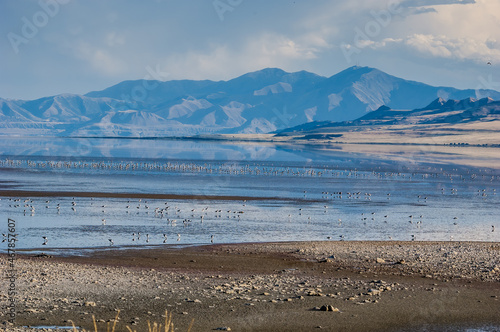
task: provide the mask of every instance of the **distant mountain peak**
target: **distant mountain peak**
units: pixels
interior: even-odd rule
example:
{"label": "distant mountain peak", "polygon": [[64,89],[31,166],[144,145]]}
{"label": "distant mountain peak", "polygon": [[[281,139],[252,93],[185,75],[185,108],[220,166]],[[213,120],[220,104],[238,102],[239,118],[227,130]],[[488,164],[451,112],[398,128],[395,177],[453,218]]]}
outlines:
{"label": "distant mountain peak", "polygon": [[360,71],[358,70],[367,71],[376,70],[376,68],[374,68],[367,66],[353,65],[355,66],[348,67],[345,71],[349,70],[354,71]]}
{"label": "distant mountain peak", "polygon": [[354,73],[362,75],[362,74],[367,73],[375,69],[372,69],[374,68],[364,66],[360,66],[356,65],[357,66],[352,66],[347,68],[340,72],[332,76],[341,76],[346,74],[350,74]]}
{"label": "distant mountain peak", "polygon": [[391,110],[391,108],[385,105],[383,105],[379,107],[376,111],[380,112],[384,111]]}
{"label": "distant mountain peak", "polygon": [[450,99],[447,100],[441,97],[439,97],[432,102],[424,108],[420,108],[419,110],[427,110],[447,108],[450,109],[464,109],[468,108],[473,107],[483,106],[490,103],[495,102],[495,100],[489,97],[486,97],[481,99],[477,99],[473,97],[468,97],[460,100]]}
{"label": "distant mountain peak", "polygon": [[255,79],[261,78],[264,77],[280,77],[288,74],[290,74],[279,68],[264,68],[264,69],[252,72],[250,72],[239,77],[249,77]]}
{"label": "distant mountain peak", "polygon": [[433,109],[442,107],[445,103],[446,105],[447,100],[441,97],[436,98],[438,99],[433,100],[430,104],[423,108],[421,109]]}

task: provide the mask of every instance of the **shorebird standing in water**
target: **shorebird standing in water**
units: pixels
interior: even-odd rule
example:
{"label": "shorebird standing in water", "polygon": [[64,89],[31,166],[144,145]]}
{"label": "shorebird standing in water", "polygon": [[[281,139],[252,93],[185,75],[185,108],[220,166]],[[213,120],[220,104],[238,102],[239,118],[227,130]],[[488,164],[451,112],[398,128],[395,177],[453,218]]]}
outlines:
{"label": "shorebird standing in water", "polygon": [[214,235],[211,235],[211,243],[214,243]]}
{"label": "shorebird standing in water", "polygon": [[45,236],[41,237],[45,240],[44,241],[42,244],[43,245],[47,245],[48,241],[48,238]]}
{"label": "shorebird standing in water", "polygon": [[110,242],[110,246],[113,246],[114,244],[114,242],[111,238],[107,240]]}

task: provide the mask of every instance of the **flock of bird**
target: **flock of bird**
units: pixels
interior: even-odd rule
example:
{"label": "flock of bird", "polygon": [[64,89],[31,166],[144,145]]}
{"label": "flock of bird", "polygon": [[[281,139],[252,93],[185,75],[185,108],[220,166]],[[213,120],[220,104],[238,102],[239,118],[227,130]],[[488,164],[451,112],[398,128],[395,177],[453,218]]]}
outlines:
{"label": "flock of bird", "polygon": [[[158,219],[165,225],[174,227],[181,224],[186,228],[196,221],[202,223],[207,220],[227,219],[240,221],[245,212],[246,201],[239,202],[240,209],[230,210],[201,205],[197,203],[190,206],[184,202],[188,207],[157,200],[150,201],[141,199],[121,201],[121,203],[111,202],[104,204],[94,198],[84,199],[79,202],[74,198],[58,201],[29,198],[8,198],[9,207],[16,209],[23,208],[23,215],[34,216],[38,205],[43,204],[43,212],[55,210],[59,216],[61,212],[77,214],[77,207],[81,205],[83,210],[88,214],[95,215],[101,214],[100,223],[104,228],[108,225],[108,221],[105,217],[110,209],[112,219],[116,219],[117,210],[126,216],[134,213],[138,215],[145,214]],[[356,199],[363,198],[371,200],[372,194],[359,192],[330,192],[322,191],[321,196],[325,202],[322,206],[324,215],[329,213],[329,206],[336,207],[328,199]],[[168,243],[169,233],[149,234],[138,231],[132,233],[130,239],[131,243],[149,243],[153,238],[155,243]],[[361,212],[360,220],[365,228],[369,222],[375,222],[377,212]],[[423,215],[408,215],[408,222],[418,229],[422,227],[425,219]],[[304,207],[299,207],[295,215],[288,213],[288,220],[299,218],[310,211]],[[477,197],[485,197],[489,192],[496,196],[496,190],[478,189]],[[215,243],[215,234],[208,234],[206,242]],[[49,242],[48,235],[43,235],[41,245],[46,246]],[[384,213],[378,220],[388,223],[389,215]],[[181,240],[181,233],[174,233],[171,237],[178,242]],[[449,218],[455,226],[459,223],[457,215]],[[339,218],[335,221],[340,229],[343,225],[343,218]],[[449,195],[457,195],[458,189],[451,187]],[[339,234],[337,238],[342,242],[346,238],[344,234]],[[114,239],[110,237],[107,242],[111,246],[115,245]],[[313,218],[309,215],[306,222],[312,224]],[[415,242],[416,234],[410,234],[410,239]],[[427,199],[421,195],[417,195],[416,200]],[[391,199],[391,193],[386,193],[386,199]],[[491,224],[491,232],[495,232],[495,226]],[[326,236],[327,240],[333,240],[334,236]],[[315,205],[312,209],[318,209],[319,205]],[[441,188],[441,194],[444,195],[444,188]],[[388,240],[392,240],[392,236],[388,236]],[[305,190],[304,195],[309,194]],[[4,241],[7,239],[4,233]],[[450,235],[450,240],[454,239]]]}
{"label": "flock of bird", "polygon": [[477,178],[490,178],[491,182],[500,180],[500,175],[481,174],[468,171],[463,173],[455,169],[434,168],[430,166],[417,171],[412,172],[410,168],[402,167],[397,171],[384,171],[382,166],[369,171],[363,171],[359,169],[346,169],[339,166],[330,165],[320,166],[284,166],[271,163],[207,162],[200,163],[196,162],[167,162],[157,161],[153,162],[123,161],[114,160],[106,161],[92,161],[86,160],[66,161],[56,160],[0,159],[0,168],[22,168],[35,169],[101,171],[125,172],[139,173],[144,172],[148,173],[195,174],[234,175],[282,176],[293,177],[318,177],[372,179],[396,180],[401,179],[409,180],[414,179],[424,179],[428,177],[440,177],[454,181],[465,181]]}
{"label": "flock of bird", "polygon": [[[218,163],[148,162],[126,161],[75,161],[23,160],[5,159],[0,161],[0,167],[11,167],[45,169],[68,169],[125,172],[135,172],[186,173],[241,176],[285,176],[291,179],[295,177],[322,177],[336,181],[342,181],[344,190],[323,191],[303,190],[296,197],[298,206],[296,212],[286,214],[289,221],[303,220],[307,223],[315,223],[311,210],[322,209],[332,223],[342,227],[353,220],[334,212],[342,201],[364,200],[366,204],[373,200],[390,202],[398,199],[399,183],[410,184],[414,182],[440,179],[435,183],[447,183],[433,192],[427,192],[417,195],[413,204],[428,205],[440,195],[459,195],[459,186],[453,186],[454,183],[466,183],[473,187],[473,182],[481,179],[481,183],[500,183],[500,176],[486,173],[460,172],[452,170],[434,169],[419,172],[395,171],[362,171],[355,169],[336,169],[332,167],[286,167],[269,164],[243,164],[223,162]],[[246,201],[235,203],[236,209],[228,209],[227,205],[219,206],[202,206],[198,203],[189,204],[185,201],[181,204],[156,200],[145,200],[101,201],[97,198],[83,199],[56,198],[48,199],[22,198],[3,198],[15,211],[22,211],[22,215],[33,217],[54,212],[58,215],[87,213],[86,218],[94,218],[104,229],[114,224],[117,218],[133,218],[145,214],[153,218],[157,218],[167,226],[181,225],[186,227],[196,222],[202,223],[222,219],[245,221],[245,216],[253,214],[246,207]],[[169,237],[181,242],[181,233],[162,232],[152,233],[136,231],[130,234],[130,242],[135,243],[168,243]],[[369,222],[388,222],[390,216],[384,212],[380,218],[374,216],[380,214],[379,210],[361,212],[360,220],[365,228]],[[364,180],[376,182],[383,181],[392,185],[391,192],[370,192],[369,186],[360,190]],[[476,186],[474,197],[486,199],[490,195],[497,195],[492,185],[487,188]],[[415,215],[411,214],[406,221],[419,230],[426,222],[423,214]],[[450,225],[459,226],[460,222],[458,216],[449,215]],[[327,239],[346,240],[346,234],[338,234],[334,236],[326,235]],[[206,234],[206,242],[215,243],[215,234]],[[43,246],[48,245],[49,239],[46,234],[41,237]],[[108,237],[108,244],[112,247],[117,239]],[[348,187],[349,181],[356,181],[357,186]],[[416,234],[408,234],[409,239],[416,240]],[[495,232],[495,226],[491,224],[491,232]],[[270,219],[279,217],[265,216]]]}

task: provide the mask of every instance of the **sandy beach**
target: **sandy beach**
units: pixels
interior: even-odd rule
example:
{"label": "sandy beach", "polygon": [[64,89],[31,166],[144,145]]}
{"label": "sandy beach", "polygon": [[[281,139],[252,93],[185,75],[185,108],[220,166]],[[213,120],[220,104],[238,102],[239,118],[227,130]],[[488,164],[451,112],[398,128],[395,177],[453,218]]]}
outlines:
{"label": "sandy beach", "polygon": [[[185,247],[171,246],[148,249],[134,249],[118,248],[94,251],[83,256],[59,257],[49,250],[45,256],[19,252],[16,259],[16,325],[9,325],[3,311],[1,329],[11,331],[31,330],[25,326],[71,326],[71,320],[77,326],[93,330],[92,315],[96,317],[99,330],[105,330],[120,309],[117,331],[127,331],[127,326],[138,331],[148,331],[148,322],[163,322],[165,310],[172,313],[176,330],[185,331],[193,320],[192,331],[230,330],[235,331],[437,331],[446,326],[500,326],[500,244],[471,242],[310,242],[231,244]],[[4,271],[7,265],[7,255],[0,255],[0,263]],[[8,289],[7,280],[2,279],[1,289]],[[1,298],[3,305],[7,300],[7,294],[2,291]]]}

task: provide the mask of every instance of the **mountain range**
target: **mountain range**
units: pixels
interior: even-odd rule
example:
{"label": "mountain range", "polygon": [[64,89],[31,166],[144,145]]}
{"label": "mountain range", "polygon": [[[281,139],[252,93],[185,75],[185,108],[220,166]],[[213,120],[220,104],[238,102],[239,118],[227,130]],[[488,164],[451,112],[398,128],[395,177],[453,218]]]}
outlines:
{"label": "mountain range", "polygon": [[448,100],[462,100],[479,95],[500,101],[500,92],[492,90],[461,90],[450,87],[436,87],[395,77],[373,68],[354,66],[328,78],[304,71],[289,73],[280,69],[270,68],[246,74],[228,81],[204,81],[184,80],[161,81],[143,80],[125,81],[103,90],[90,92],[84,95],[64,94],[32,100],[0,99],[0,135],[90,137],[147,137],[188,136],[210,134],[270,133],[305,124],[316,125],[323,122],[351,121],[380,114],[385,108],[411,110],[423,108],[434,100],[446,104]]}
{"label": "mountain range", "polygon": [[[438,98],[425,107],[412,110],[396,110],[384,106],[355,120],[338,122],[325,121],[313,122],[286,129],[275,135],[274,139],[282,141],[288,141],[292,139],[296,142],[322,144],[334,142],[335,144],[344,143],[383,144],[440,145],[467,146],[472,145],[484,147],[500,147],[500,101],[495,101],[491,98],[455,100],[446,100]],[[477,156],[473,158],[484,158],[482,157]]]}
{"label": "mountain range", "polygon": [[446,100],[442,98],[438,98],[425,107],[412,110],[395,110],[385,105],[355,120],[338,122],[328,121],[316,121],[304,124],[283,130],[277,135],[283,135],[296,134],[308,132],[320,132],[334,128],[343,128],[342,130],[350,128],[355,128],[389,126],[447,125],[452,126],[458,124],[468,124],[476,122],[488,122],[500,120],[500,101],[496,101],[491,98],[474,99],[469,97],[463,100]]}

